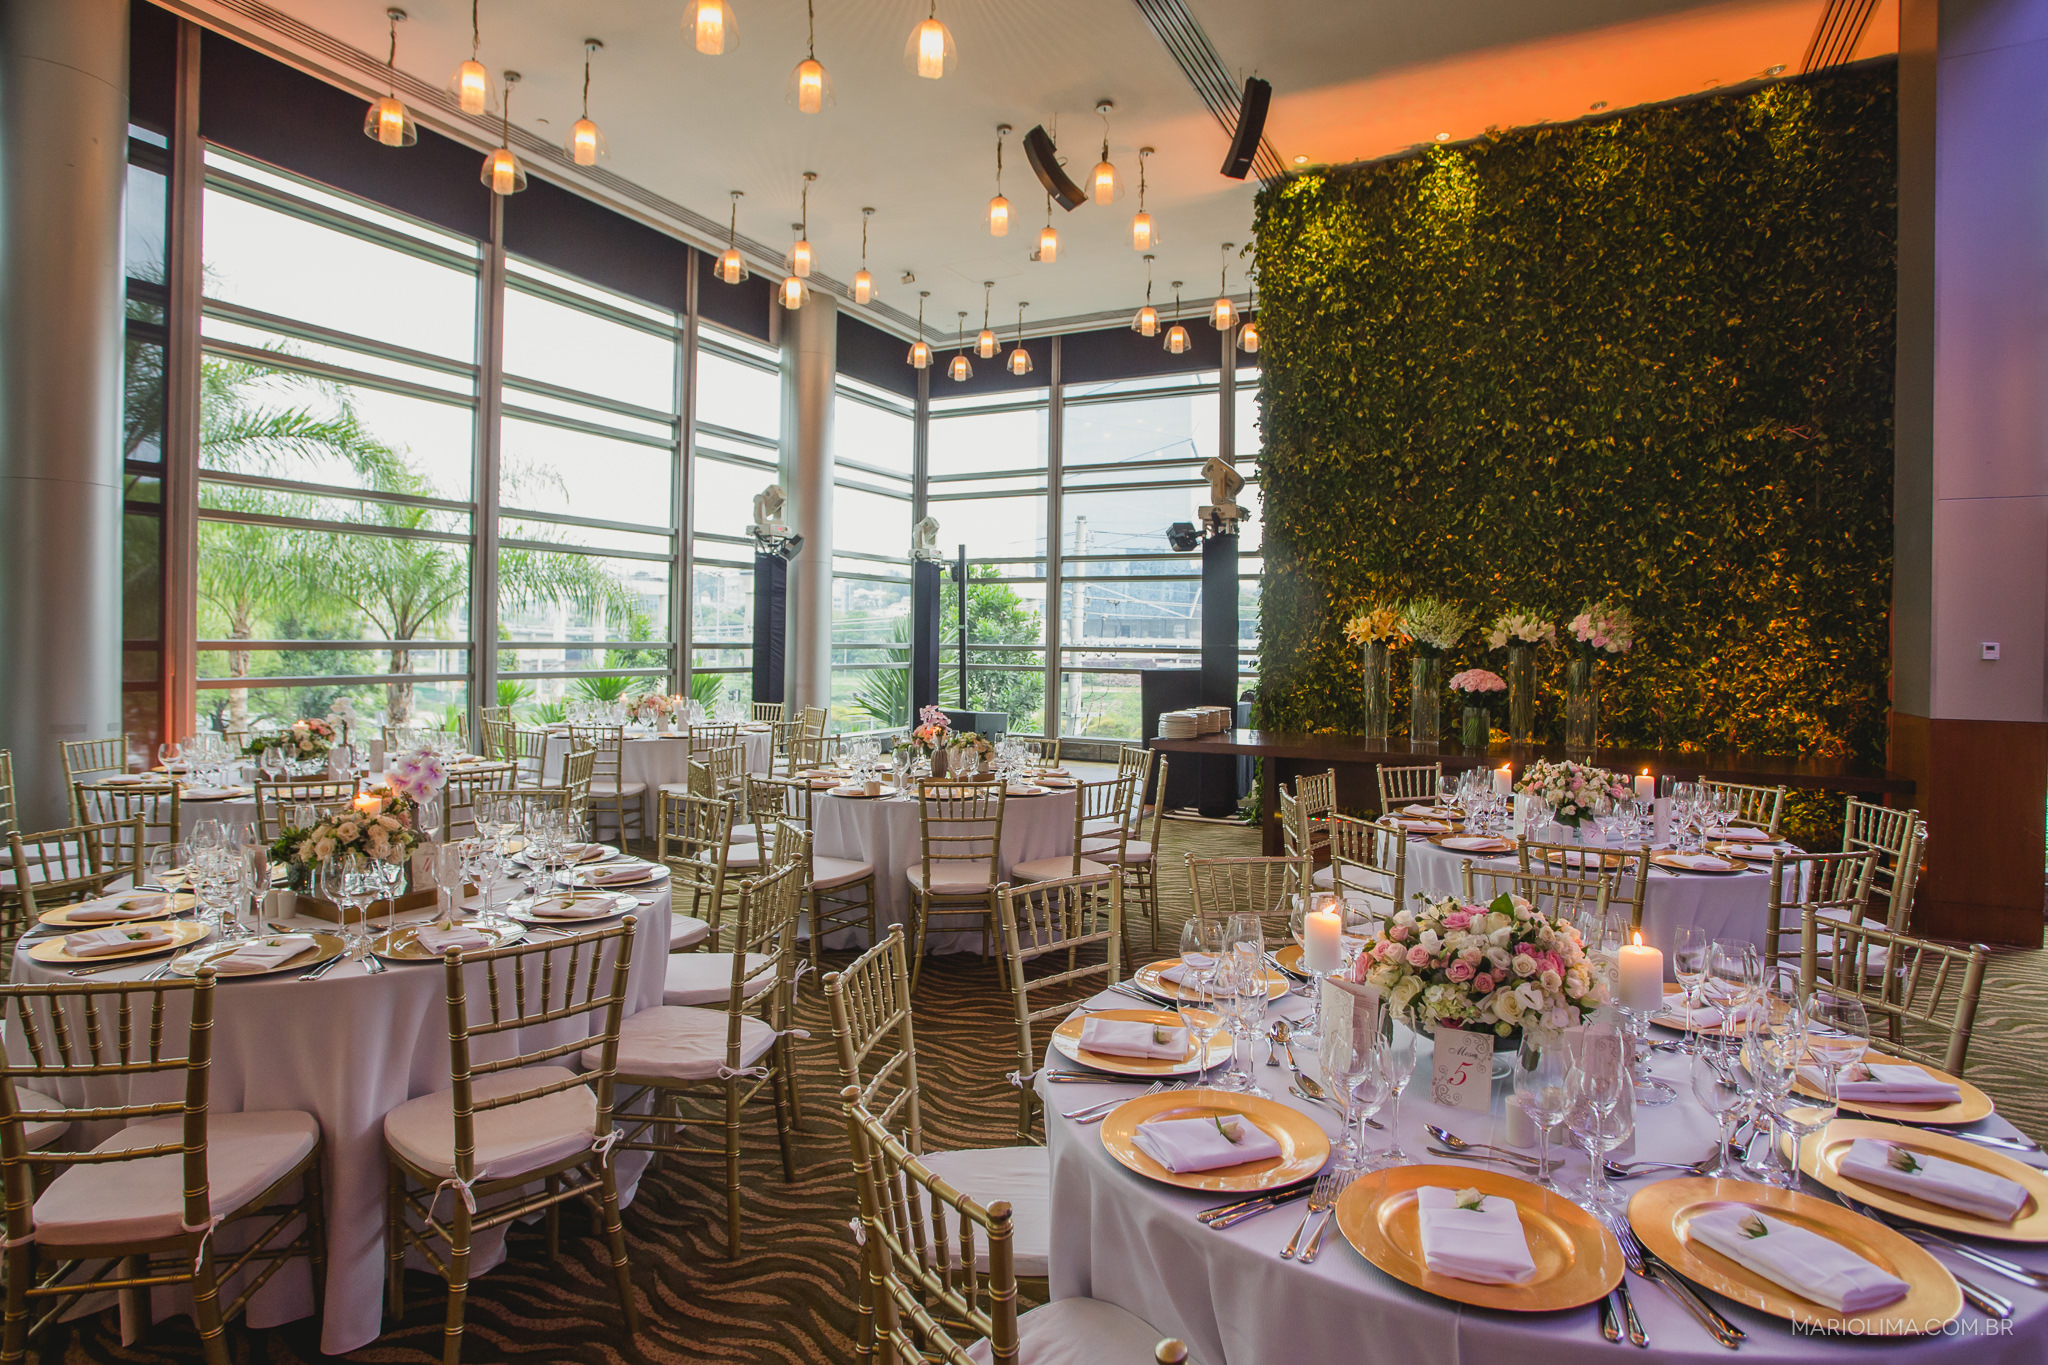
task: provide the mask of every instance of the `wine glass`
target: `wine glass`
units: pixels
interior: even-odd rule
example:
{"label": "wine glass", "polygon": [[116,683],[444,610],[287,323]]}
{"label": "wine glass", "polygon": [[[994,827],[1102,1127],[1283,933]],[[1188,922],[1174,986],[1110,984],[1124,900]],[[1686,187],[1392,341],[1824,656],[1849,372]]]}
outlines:
{"label": "wine glass", "polygon": [[1781,1015],[1774,1025],[1769,1007],[1770,1003],[1754,1012],[1744,1033],[1744,1061],[1752,1081],[1758,1121],[1770,1126],[1773,1136],[1749,1171],[1757,1178],[1788,1189],[1797,1186],[1797,1167],[1787,1167],[1779,1158],[1780,1144],[1787,1131],[1787,1101],[1797,1077],[1798,1064],[1804,1051],[1804,1035],[1792,1026],[1797,1020],[1796,1013]]}
{"label": "wine glass", "polygon": [[358,849],[337,850],[321,866],[321,884],[324,897],[335,904],[341,919],[340,929],[350,960],[360,960],[367,952],[369,935],[365,911],[375,888],[368,865],[370,860]]}
{"label": "wine glass", "polygon": [[160,765],[168,772],[172,771],[183,761],[183,749],[178,742],[165,742],[158,745],[156,751]]}
{"label": "wine glass", "polygon": [[282,749],[278,744],[268,744],[259,751],[258,768],[269,781],[276,782],[285,772],[285,761]]}
{"label": "wine glass", "polygon": [[1579,1202],[1597,1214],[1610,1197],[1605,1178],[1605,1156],[1632,1131],[1632,1111],[1623,1110],[1632,1092],[1623,1037],[1614,1024],[1602,1021],[1587,1026],[1567,1078],[1567,1126],[1588,1154],[1589,1170],[1585,1184],[1578,1190]]}
{"label": "wine glass", "polygon": [[1708,955],[1709,982],[1706,989],[1711,1001],[1729,1012],[1755,1000],[1761,981],[1761,959],[1754,944],[1741,939],[1716,939],[1711,942]]}
{"label": "wine glass", "polygon": [[1740,1067],[1739,1042],[1724,1036],[1698,1039],[1692,1055],[1690,1081],[1694,1097],[1718,1125],[1715,1164],[1705,1175],[1715,1178],[1741,1178],[1728,1154],[1731,1121],[1746,1103]]}
{"label": "wine glass", "polygon": [[1566,1118],[1568,1103],[1567,1081],[1570,1069],[1567,1051],[1561,1042],[1540,1043],[1525,1033],[1518,1055],[1513,1080],[1515,1098],[1539,1132],[1539,1175],[1536,1183],[1554,1192],[1563,1193],[1551,1172],[1548,1150],[1551,1129]]}
{"label": "wine glass", "polygon": [[1416,1064],[1417,1034],[1421,1019],[1412,1012],[1394,1009],[1387,1012],[1384,1035],[1388,1080],[1387,1094],[1378,1109],[1385,1114],[1383,1122],[1388,1135],[1386,1145],[1378,1154],[1382,1166],[1398,1165],[1408,1161],[1409,1157],[1400,1144],[1400,1111],[1404,1092],[1413,1074]]}
{"label": "wine glass", "polygon": [[1213,980],[1209,973],[1190,970],[1183,975],[1176,993],[1175,1010],[1194,1044],[1194,1054],[1200,1067],[1206,1069],[1210,1063],[1210,1047],[1218,1032],[1225,1028],[1225,1017],[1214,996]]}
{"label": "wine glass", "polygon": [[1253,1065],[1258,1040],[1264,1035],[1269,999],[1267,978],[1262,959],[1258,954],[1248,954],[1240,950],[1233,954],[1233,1015],[1244,1044],[1244,1053],[1239,1088],[1248,1093],[1262,1095],[1266,1093],[1258,1083]]}
{"label": "wine glass", "polygon": [[190,881],[189,863],[190,854],[186,844],[179,842],[152,846],[147,853],[145,863],[146,884],[173,896]]}
{"label": "wine glass", "polygon": [[1806,1002],[1806,1036],[1807,1052],[1817,1064],[1829,1095],[1835,1095],[1843,1071],[1861,1061],[1868,1046],[1870,1030],[1866,1010],[1861,1000],[1854,996],[1817,988]]}
{"label": "wine glass", "polygon": [[1357,997],[1339,1019],[1332,1010],[1318,1038],[1320,1060],[1325,1087],[1336,1099],[1340,1110],[1341,1167],[1352,1171],[1367,1169],[1360,1119],[1384,1103],[1391,1083],[1391,1070],[1382,1031],[1380,1010]]}

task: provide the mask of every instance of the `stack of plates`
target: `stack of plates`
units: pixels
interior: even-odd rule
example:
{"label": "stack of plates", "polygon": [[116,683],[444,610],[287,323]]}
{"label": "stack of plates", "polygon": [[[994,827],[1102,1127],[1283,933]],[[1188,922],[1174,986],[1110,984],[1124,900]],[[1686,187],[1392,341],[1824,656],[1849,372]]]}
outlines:
{"label": "stack of plates", "polygon": [[1230,727],[1231,715],[1229,708],[1210,706],[1195,708],[1200,720],[1200,733],[1220,733]]}
{"label": "stack of plates", "polygon": [[1159,736],[1163,738],[1194,738],[1201,732],[1201,719],[1197,712],[1193,710],[1163,712],[1160,717]]}

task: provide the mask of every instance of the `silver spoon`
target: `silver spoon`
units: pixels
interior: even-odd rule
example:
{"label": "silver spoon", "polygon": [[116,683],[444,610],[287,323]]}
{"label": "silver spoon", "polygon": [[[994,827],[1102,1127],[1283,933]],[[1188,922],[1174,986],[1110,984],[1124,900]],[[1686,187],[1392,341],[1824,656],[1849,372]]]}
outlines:
{"label": "silver spoon", "polygon": [[[1304,1098],[1336,1108],[1342,1109],[1321,1085],[1311,1077],[1297,1069],[1295,1073],[1298,1088]],[[1368,1116],[1361,1116],[1359,1121],[1365,1125],[1378,1130],[1383,1130],[1383,1124]]]}
{"label": "silver spoon", "polygon": [[1536,1159],[1527,1154],[1486,1144],[1470,1143],[1439,1125],[1425,1124],[1426,1131],[1448,1148],[1456,1152],[1481,1151],[1493,1153],[1506,1160],[1527,1162],[1533,1165]]}
{"label": "silver spoon", "polygon": [[1280,1064],[1280,1053],[1287,1043],[1290,1030],[1288,1021],[1284,1019],[1276,1019],[1269,1030],[1269,1049],[1265,1065],[1278,1068]]}

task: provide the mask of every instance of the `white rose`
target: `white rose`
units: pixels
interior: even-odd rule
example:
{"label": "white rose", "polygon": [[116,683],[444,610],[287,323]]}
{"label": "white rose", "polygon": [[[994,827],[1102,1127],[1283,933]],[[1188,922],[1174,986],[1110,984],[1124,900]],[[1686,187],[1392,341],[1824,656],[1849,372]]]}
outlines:
{"label": "white rose", "polygon": [[1501,1019],[1511,1023],[1519,1021],[1523,1011],[1523,1004],[1517,992],[1503,989],[1496,992],[1490,999],[1489,1003],[1491,1008]]}
{"label": "white rose", "polygon": [[1515,974],[1520,977],[1528,977],[1536,973],[1537,965],[1535,959],[1526,953],[1515,954],[1512,963],[1512,967]]}
{"label": "white rose", "polygon": [[1403,978],[1392,987],[1392,999],[1396,1009],[1405,1009],[1422,989],[1420,979],[1411,975]]}
{"label": "white rose", "polygon": [[1556,992],[1561,988],[1562,980],[1559,974],[1553,970],[1545,969],[1537,978],[1543,989],[1549,992]]}
{"label": "white rose", "polygon": [[359,826],[353,821],[345,821],[338,829],[337,834],[340,841],[344,843],[355,841],[360,835],[361,831]]}
{"label": "white rose", "polygon": [[330,838],[323,838],[316,841],[315,853],[319,859],[324,860],[332,856],[336,849],[335,839]]}
{"label": "white rose", "polygon": [[1418,944],[1433,957],[1442,951],[1443,941],[1434,929],[1425,929],[1418,939]]}

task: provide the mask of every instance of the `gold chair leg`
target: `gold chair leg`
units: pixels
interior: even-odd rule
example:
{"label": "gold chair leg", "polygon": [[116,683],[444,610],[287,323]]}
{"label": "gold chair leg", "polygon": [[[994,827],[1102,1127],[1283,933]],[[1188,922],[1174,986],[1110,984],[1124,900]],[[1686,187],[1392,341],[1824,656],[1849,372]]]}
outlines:
{"label": "gold chair leg", "polygon": [[9,1248],[5,1255],[5,1309],[4,1326],[0,1326],[0,1359],[12,1365],[25,1360],[28,1319],[25,1290],[34,1277],[36,1252],[32,1243]]}
{"label": "gold chair leg", "polygon": [[[551,1202],[545,1212],[545,1225],[547,1254],[550,1260],[560,1260],[560,1217],[561,1207],[559,1203]],[[545,1178],[544,1187],[547,1195],[551,1200],[560,1194],[561,1186],[560,1175],[552,1175]]]}
{"label": "gold chair leg", "polygon": [[[781,1074],[771,1079],[770,1088],[774,1097],[778,1143],[786,1183],[794,1183],[796,1178],[791,1139],[790,1102],[794,1097],[785,1095],[785,1078],[790,1077],[789,1060],[786,1053],[782,1059]],[[778,1047],[788,1040],[778,1040]]]}
{"label": "gold chair leg", "polygon": [[324,1311],[324,1300],[327,1246],[323,1179],[319,1154],[317,1150],[302,1176],[302,1200],[309,1238],[309,1264],[315,1319],[320,1318]]}
{"label": "gold chair leg", "polygon": [[203,1353],[209,1365],[230,1365],[220,1312],[214,1261],[210,1241],[201,1233],[195,1253],[197,1269],[193,1279],[194,1305],[193,1317],[200,1334]]}
{"label": "gold chair leg", "polygon": [[628,1338],[635,1337],[640,1329],[640,1316],[632,1285],[629,1260],[624,1239],[613,1166],[608,1161],[600,1161],[600,1173],[605,1233],[617,1291]]}
{"label": "gold chair leg", "polygon": [[443,1365],[460,1365],[470,1252],[472,1236],[471,1215],[458,1197],[453,1201],[451,1234],[448,1259],[448,1295],[444,1334]]}
{"label": "gold chair leg", "polygon": [[916,950],[911,965],[911,989],[914,995],[918,983],[925,954],[926,939],[930,916],[930,907],[921,893],[912,899],[912,913],[915,923]]}
{"label": "gold chair leg", "polygon": [[740,1136],[739,1127],[741,1102],[737,1080],[725,1082],[726,1116],[725,1149],[727,1169],[727,1259],[737,1259],[739,1254],[740,1232]]}
{"label": "gold chair leg", "polygon": [[404,1318],[404,1278],[406,1247],[405,1231],[405,1175],[397,1165],[387,1157],[387,1312],[395,1324]]}

